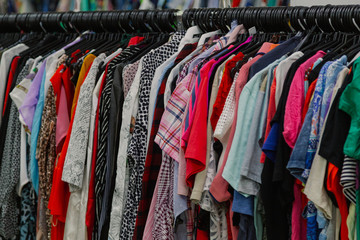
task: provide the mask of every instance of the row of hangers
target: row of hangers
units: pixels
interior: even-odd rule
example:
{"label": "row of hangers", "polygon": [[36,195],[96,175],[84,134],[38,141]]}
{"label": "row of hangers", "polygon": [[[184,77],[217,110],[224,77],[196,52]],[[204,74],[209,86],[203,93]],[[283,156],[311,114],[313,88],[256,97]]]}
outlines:
{"label": "row of hangers", "polygon": [[[334,60],[345,54],[351,59],[360,52],[360,35],[357,29],[357,21],[360,16],[360,6],[328,6],[319,7],[269,8],[208,9],[192,9],[184,11],[181,21],[185,28],[196,25],[205,32],[221,29],[223,34],[229,30],[230,22],[235,19],[244,24],[248,29],[254,25],[258,30],[253,36],[252,41],[238,49],[244,54],[244,59],[238,62],[232,71],[232,76],[241,68],[242,64],[255,55],[264,42],[278,43],[286,40],[295,35],[301,35],[303,40],[294,50],[304,52],[322,50],[329,53],[324,57],[324,62]],[[31,48],[22,54],[34,57],[62,48],[77,37],[84,30],[90,28],[87,24],[91,22],[91,30],[98,30],[96,34],[89,32],[83,34],[80,42],[65,50],[68,56],[75,51],[81,51],[77,54],[84,55],[89,49],[95,49],[95,55],[105,52],[109,54],[120,48],[126,48],[130,38],[134,36],[144,36],[147,47],[143,52],[147,51],[163,44],[168,40],[170,32],[175,31],[178,19],[175,10],[154,10],[152,11],[127,11],[105,12],[55,13],[31,14],[22,14],[16,15],[15,22],[17,27],[28,33],[8,32],[0,35],[0,48],[7,48],[22,41]],[[13,15],[1,15],[0,20],[0,31],[2,25],[14,19]],[[248,38],[250,34],[241,34],[233,47],[238,46]],[[310,75],[319,71],[323,65],[319,64]],[[127,25],[121,21],[130,20]],[[270,19],[274,24],[269,24]],[[135,60],[142,56],[141,53]]]}
{"label": "row of hangers", "polygon": [[175,14],[177,10],[173,9],[167,10],[135,10],[113,11],[74,12],[62,12],[40,13],[8,14],[0,15],[0,32],[34,32],[55,32],[78,33],[88,30],[91,30],[97,32],[121,32],[125,33],[148,32],[172,32],[176,31],[177,23],[177,19]]}
{"label": "row of hangers", "polygon": [[237,8],[213,9],[190,9],[185,11],[182,16],[183,25],[187,28],[193,25],[197,25],[204,30],[208,31],[218,29],[228,30],[232,20],[236,20],[248,29],[255,26],[257,30],[264,32],[288,32],[305,31],[315,26],[317,32],[334,32],[338,31],[345,32],[360,32],[360,5],[325,5],[327,6],[297,7],[259,7]]}
{"label": "row of hangers", "polygon": [[[315,26],[317,32],[360,32],[360,5],[327,5],[325,6],[301,7],[258,7],[213,9],[215,8],[191,9],[185,10],[182,14],[180,20],[183,27],[188,28],[194,25],[198,25],[203,31],[211,31],[215,29],[220,29],[224,32],[228,30],[232,20],[237,20],[247,28],[255,26],[258,31],[267,32],[288,32],[305,31]],[[0,15],[0,32],[16,32],[20,31],[27,32],[35,31],[39,32],[81,32],[87,30],[91,30],[97,32],[122,32],[126,33],[141,32],[175,32],[179,25],[178,11],[174,9],[169,9],[165,10],[146,10],[112,11],[78,12],[64,12],[11,14]]]}

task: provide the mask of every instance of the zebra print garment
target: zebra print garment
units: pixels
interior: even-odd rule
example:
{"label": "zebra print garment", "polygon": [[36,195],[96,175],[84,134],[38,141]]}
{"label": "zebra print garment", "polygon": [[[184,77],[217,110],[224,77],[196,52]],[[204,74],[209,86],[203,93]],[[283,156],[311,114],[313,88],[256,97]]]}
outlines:
{"label": "zebra print garment", "polygon": [[109,117],[111,102],[111,91],[113,83],[114,71],[117,65],[126,60],[131,56],[139,52],[142,48],[135,46],[130,46],[124,50],[112,60],[108,63],[106,69],[107,73],[105,81],[105,85],[100,97],[99,116],[99,123],[98,146],[96,159],[95,176],[95,193],[96,197],[95,210],[95,221],[94,226],[93,239],[100,239],[101,229],[100,221],[100,217],[102,209],[103,195],[105,187],[106,163],[107,141],[109,129]]}

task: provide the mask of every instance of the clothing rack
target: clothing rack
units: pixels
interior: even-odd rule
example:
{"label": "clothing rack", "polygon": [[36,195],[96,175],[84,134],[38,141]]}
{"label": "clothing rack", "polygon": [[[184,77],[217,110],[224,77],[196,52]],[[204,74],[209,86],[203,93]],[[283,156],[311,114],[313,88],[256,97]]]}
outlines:
{"label": "clothing rack", "polygon": [[360,32],[360,5],[329,5],[325,6],[301,7],[260,7],[212,9],[214,8],[194,9],[190,9],[186,10],[182,13],[175,9],[159,10],[104,11],[88,12],[69,12],[33,13],[11,14],[0,15],[0,32],[17,32],[21,31],[26,32],[78,32],[88,30],[92,30],[96,32],[124,32],[131,33],[140,31],[145,32],[160,32],[164,31],[169,32],[174,31],[178,28],[180,22],[186,29],[196,24],[202,29],[207,31],[217,29],[228,29],[232,21],[236,20],[247,28],[255,26],[258,31],[269,32],[290,32],[303,31],[311,29],[321,32],[332,32],[336,31],[347,32]]}

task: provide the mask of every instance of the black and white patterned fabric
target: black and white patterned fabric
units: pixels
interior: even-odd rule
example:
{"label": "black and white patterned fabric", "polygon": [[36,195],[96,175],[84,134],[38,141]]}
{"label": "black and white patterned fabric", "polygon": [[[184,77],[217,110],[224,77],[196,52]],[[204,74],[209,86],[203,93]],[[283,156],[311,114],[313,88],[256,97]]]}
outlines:
{"label": "black and white patterned fabric", "polygon": [[[20,198],[17,194],[16,187],[18,183],[20,175],[20,154],[19,154],[21,146],[20,142],[21,140],[21,124],[19,120],[19,112],[14,102],[9,97],[8,104],[10,104],[10,109],[2,157],[0,161],[0,235],[6,239],[10,239],[19,234],[19,217],[20,211],[19,206]],[[19,74],[16,80],[16,85],[20,83],[26,76],[29,72],[29,66],[26,64]]]}
{"label": "black and white patterned fabric", "polygon": [[342,170],[340,182],[343,187],[343,192],[346,198],[353,203],[356,204],[356,170],[357,160],[353,158],[346,156],[345,156]]}
{"label": "black and white patterned fabric", "polygon": [[95,193],[96,197],[95,212],[95,219],[93,239],[100,239],[101,229],[100,223],[100,219],[102,208],[103,196],[105,187],[106,161],[107,141],[109,129],[109,118],[111,98],[111,91],[113,83],[114,71],[117,65],[124,61],[133,55],[140,51],[141,48],[134,46],[130,46],[122,51],[119,55],[109,62],[107,66],[107,73],[105,81],[105,85],[102,91],[100,99],[99,114],[99,125],[98,144],[96,161],[95,174]]}
{"label": "black and white patterned fabric", "polygon": [[36,239],[36,218],[37,204],[37,200],[36,195],[31,183],[27,183],[22,189],[21,204],[21,211],[20,216],[21,214],[20,225],[20,239]]}
{"label": "black and white patterned fabric", "polygon": [[142,179],[146,157],[147,139],[148,112],[149,102],[149,97],[151,88],[151,84],[157,67],[158,67],[172,55],[177,51],[180,41],[185,34],[182,32],[178,32],[174,34],[169,42],[153,50],[144,56],[140,80],[139,109],[137,114],[134,132],[129,144],[128,153],[128,160],[130,172],[129,184],[127,193],[128,193],[125,204],[121,229],[120,239],[131,239],[134,231],[138,207],[141,195]]}

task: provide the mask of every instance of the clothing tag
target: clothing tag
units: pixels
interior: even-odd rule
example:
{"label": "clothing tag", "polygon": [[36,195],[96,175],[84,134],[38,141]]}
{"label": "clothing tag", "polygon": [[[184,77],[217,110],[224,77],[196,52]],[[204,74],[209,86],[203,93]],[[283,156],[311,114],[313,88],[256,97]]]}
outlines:
{"label": "clothing tag", "polygon": [[251,36],[256,34],[256,27],[254,26],[252,27],[251,27],[248,31],[250,35]]}
{"label": "clothing tag", "polygon": [[298,33],[294,36],[298,37],[301,37],[302,36],[302,32],[298,31],[300,32],[296,32]]}

